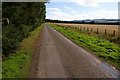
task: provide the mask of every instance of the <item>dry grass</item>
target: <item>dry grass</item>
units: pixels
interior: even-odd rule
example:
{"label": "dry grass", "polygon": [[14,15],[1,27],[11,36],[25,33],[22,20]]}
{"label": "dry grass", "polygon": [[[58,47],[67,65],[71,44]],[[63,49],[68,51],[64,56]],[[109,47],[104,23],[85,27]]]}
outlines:
{"label": "dry grass", "polygon": [[79,30],[81,26],[82,31],[83,29],[84,31],[84,26],[86,31],[88,27],[89,31],[91,31],[91,27],[93,29],[92,32],[97,32],[97,28],[98,28],[98,32],[104,34],[105,34],[105,28],[106,30],[106,34],[108,35],[112,35],[115,30],[115,36],[118,36],[118,25],[104,25],[90,24],[71,24],[59,23],[55,23],[58,25],[62,25],[72,27],[77,27]]}

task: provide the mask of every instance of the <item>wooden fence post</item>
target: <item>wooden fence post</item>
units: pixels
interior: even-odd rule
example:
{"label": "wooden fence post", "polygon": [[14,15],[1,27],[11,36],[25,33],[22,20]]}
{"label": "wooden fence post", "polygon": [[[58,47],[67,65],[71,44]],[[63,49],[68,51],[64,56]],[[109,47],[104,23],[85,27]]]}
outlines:
{"label": "wooden fence post", "polygon": [[89,28],[87,26],[87,31],[89,31]]}
{"label": "wooden fence post", "polygon": [[98,34],[98,27],[97,30],[96,34]]}
{"label": "wooden fence post", "polygon": [[93,30],[93,28],[91,28],[91,33]]}
{"label": "wooden fence post", "polygon": [[116,32],[114,29],[112,36],[114,37],[115,36],[115,32]]}
{"label": "wooden fence post", "polygon": [[85,26],[84,29],[85,31]]}
{"label": "wooden fence post", "polygon": [[80,26],[80,32],[82,30]]}
{"label": "wooden fence post", "polygon": [[107,30],[105,28],[105,36],[107,34]]}

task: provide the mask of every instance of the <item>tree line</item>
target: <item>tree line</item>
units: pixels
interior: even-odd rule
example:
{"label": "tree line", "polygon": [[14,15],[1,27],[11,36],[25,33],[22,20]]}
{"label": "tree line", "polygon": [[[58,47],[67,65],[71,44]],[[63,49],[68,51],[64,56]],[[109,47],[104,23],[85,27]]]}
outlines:
{"label": "tree line", "polygon": [[24,38],[28,36],[30,31],[32,31],[38,26],[45,22],[45,10],[46,12],[45,8],[46,10],[45,2],[3,2],[2,5],[2,52],[4,56],[9,56],[10,54],[11,53],[18,48],[20,41]]}
{"label": "tree line", "polygon": [[57,23],[67,23],[80,24],[99,24],[104,25],[102,24],[107,25],[119,25],[120,23],[120,22],[110,23],[97,23],[93,21],[89,22],[85,22],[84,20],[80,22],[78,21],[68,21],[58,20],[46,19],[46,22]]}

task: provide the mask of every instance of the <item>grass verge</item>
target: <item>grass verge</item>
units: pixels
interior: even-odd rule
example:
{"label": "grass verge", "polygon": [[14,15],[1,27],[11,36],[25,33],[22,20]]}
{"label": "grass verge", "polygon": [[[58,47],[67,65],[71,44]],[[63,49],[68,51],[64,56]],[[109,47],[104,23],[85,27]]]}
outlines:
{"label": "grass verge", "polygon": [[64,27],[58,27],[57,25],[53,24],[49,24],[49,25],[58,31],[71,40],[77,44],[81,46],[91,52],[95,54],[96,56],[101,58],[102,59],[115,66],[119,69],[120,69],[120,49],[118,45],[118,44],[113,43],[108,41],[108,40],[97,37],[86,35],[88,34],[84,34],[75,30],[71,28],[67,28],[63,26]]}
{"label": "grass verge", "polygon": [[26,39],[25,37],[20,44],[20,47],[19,48],[14,55],[9,56],[4,62],[3,60],[2,67],[2,77],[5,78],[27,78],[30,65],[30,63],[32,55],[33,47],[34,43],[38,36],[40,31],[42,28],[42,26],[38,26],[40,27],[37,27],[34,31],[30,32],[30,37],[29,35]]}

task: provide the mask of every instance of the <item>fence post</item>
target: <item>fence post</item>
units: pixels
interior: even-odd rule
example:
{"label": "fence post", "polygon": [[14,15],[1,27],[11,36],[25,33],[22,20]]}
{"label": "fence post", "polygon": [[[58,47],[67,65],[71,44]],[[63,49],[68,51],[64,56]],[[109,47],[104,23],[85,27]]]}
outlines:
{"label": "fence post", "polygon": [[80,32],[82,30],[80,26]]}
{"label": "fence post", "polygon": [[115,31],[114,29],[112,36],[114,37],[115,35]]}
{"label": "fence post", "polygon": [[87,26],[87,31],[89,31],[89,28]]}
{"label": "fence post", "polygon": [[107,30],[105,28],[105,36],[107,34]]}
{"label": "fence post", "polygon": [[98,34],[98,27],[97,30],[96,34]]}
{"label": "fence post", "polygon": [[84,29],[85,31],[85,26]]}
{"label": "fence post", "polygon": [[93,30],[93,28],[91,28],[91,33]]}

